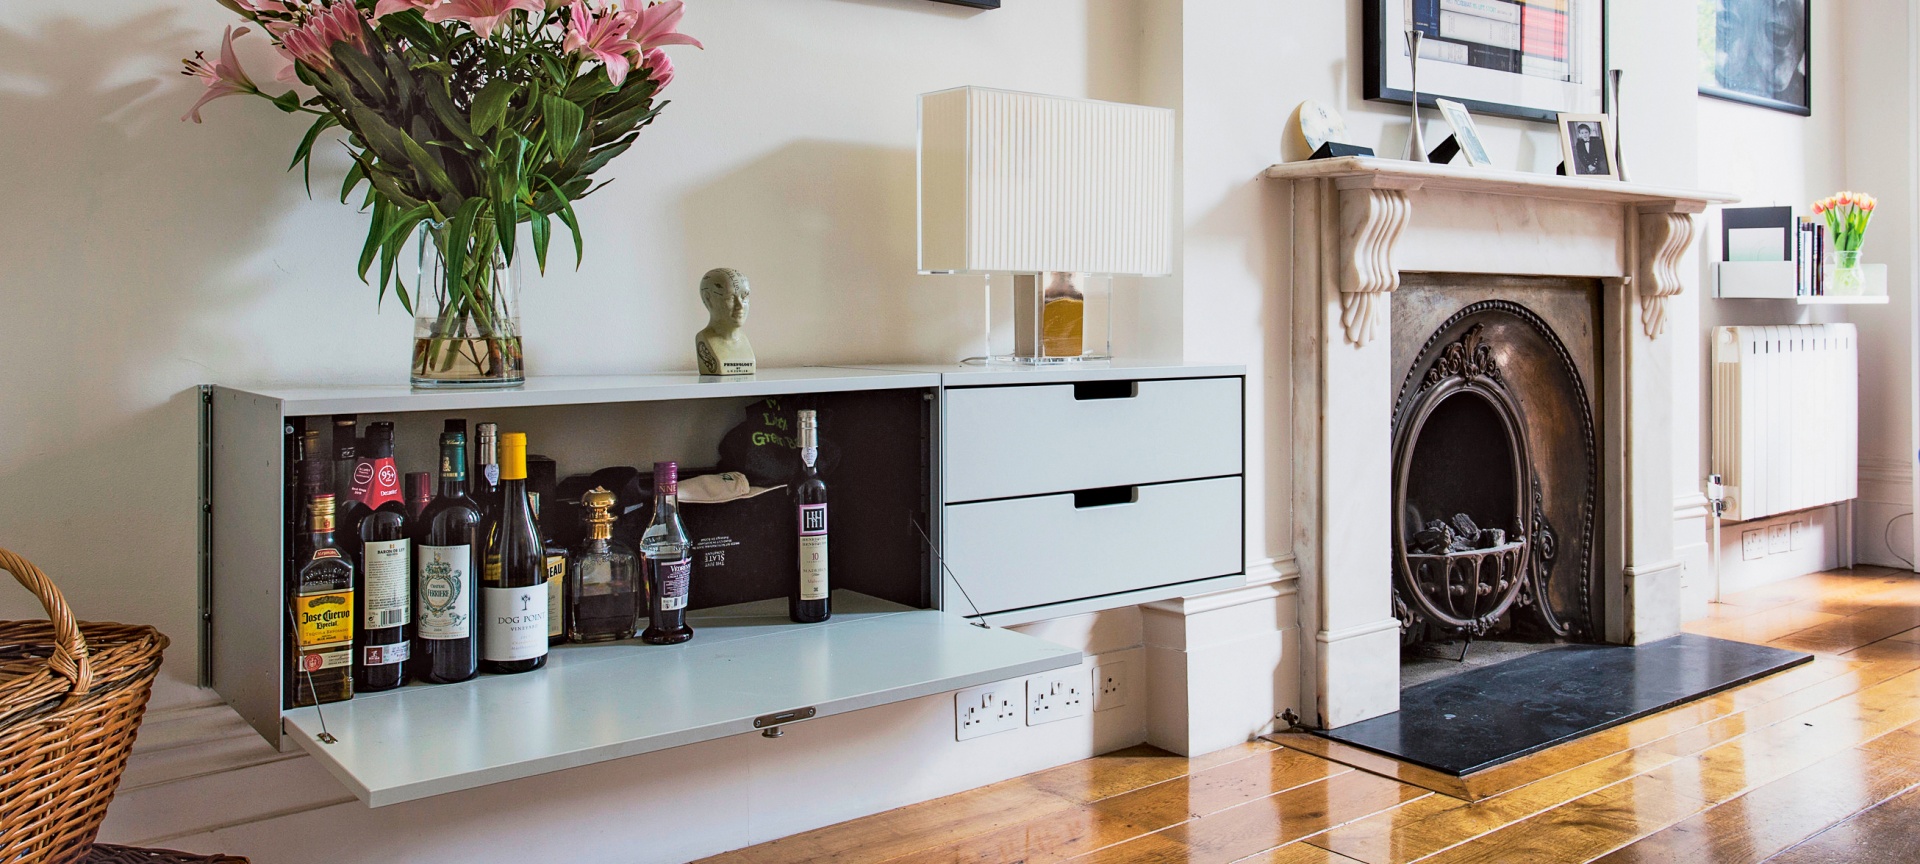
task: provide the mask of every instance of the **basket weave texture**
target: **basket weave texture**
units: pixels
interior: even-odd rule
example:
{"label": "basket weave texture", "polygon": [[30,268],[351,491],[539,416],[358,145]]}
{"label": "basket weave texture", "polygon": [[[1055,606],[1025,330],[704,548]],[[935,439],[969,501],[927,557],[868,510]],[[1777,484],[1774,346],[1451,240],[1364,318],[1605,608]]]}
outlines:
{"label": "basket weave texture", "polygon": [[76,621],[61,594],[41,570],[14,553],[0,547],[0,566],[37,597],[47,613],[47,621],[0,621],[0,790],[0,861],[9,864],[71,864],[86,860],[121,776],[168,640],[153,627]]}
{"label": "basket weave texture", "polygon": [[247,858],[223,855],[203,855],[169,850],[128,847],[105,844],[95,844],[90,855],[83,860],[83,864],[251,864]]}

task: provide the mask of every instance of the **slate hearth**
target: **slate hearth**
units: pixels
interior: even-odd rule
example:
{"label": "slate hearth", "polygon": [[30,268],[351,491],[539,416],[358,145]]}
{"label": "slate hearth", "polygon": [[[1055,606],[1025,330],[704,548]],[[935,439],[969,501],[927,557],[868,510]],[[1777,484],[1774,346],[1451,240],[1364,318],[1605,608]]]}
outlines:
{"label": "slate hearth", "polygon": [[1688,634],[1641,646],[1566,645],[1402,690],[1399,711],[1315,734],[1451,775],[1463,776],[1810,661],[1812,655]]}

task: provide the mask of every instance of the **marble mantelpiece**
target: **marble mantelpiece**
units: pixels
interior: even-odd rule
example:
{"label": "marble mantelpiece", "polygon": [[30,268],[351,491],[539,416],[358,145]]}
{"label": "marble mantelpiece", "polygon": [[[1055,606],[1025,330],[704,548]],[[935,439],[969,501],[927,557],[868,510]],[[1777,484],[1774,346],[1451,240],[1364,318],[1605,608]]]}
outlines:
{"label": "marble mantelpiece", "polygon": [[1672,432],[1672,337],[1664,336],[1667,301],[1687,287],[1681,265],[1695,239],[1694,215],[1733,197],[1683,189],[1361,157],[1274,165],[1265,176],[1289,185],[1289,223],[1277,240],[1291,252],[1294,502],[1303,633],[1315,634],[1304,651],[1301,693],[1315,702],[1302,712],[1313,725],[1336,727],[1398,710],[1399,634],[1391,600],[1391,407],[1397,387],[1390,357],[1390,297],[1404,272],[1586,277],[1602,284],[1603,523],[1606,639],[1618,643],[1645,643],[1678,633],[1679,566],[1672,543],[1672,469],[1665,445]]}

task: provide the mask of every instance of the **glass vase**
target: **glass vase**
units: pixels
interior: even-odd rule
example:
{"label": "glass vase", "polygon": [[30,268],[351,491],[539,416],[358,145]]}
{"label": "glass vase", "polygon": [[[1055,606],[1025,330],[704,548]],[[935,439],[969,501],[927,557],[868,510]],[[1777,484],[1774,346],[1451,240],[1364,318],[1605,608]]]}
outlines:
{"label": "glass vase", "polygon": [[1867,276],[1861,265],[1861,250],[1849,250],[1835,252],[1835,267],[1831,294],[1838,296],[1858,296],[1866,293]]}
{"label": "glass vase", "polygon": [[[507,262],[490,223],[476,225],[471,238],[451,238],[448,223],[422,223],[417,239],[419,252],[411,374],[411,383],[418,388],[508,388],[523,385],[525,378],[517,294],[520,266]],[[461,242],[467,245],[458,274],[448,268],[448,243]]]}

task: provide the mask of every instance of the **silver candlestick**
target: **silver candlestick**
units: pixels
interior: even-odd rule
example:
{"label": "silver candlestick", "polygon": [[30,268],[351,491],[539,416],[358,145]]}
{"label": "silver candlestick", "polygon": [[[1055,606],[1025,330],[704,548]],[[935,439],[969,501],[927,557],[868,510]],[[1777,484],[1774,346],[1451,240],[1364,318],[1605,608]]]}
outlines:
{"label": "silver candlestick", "polygon": [[1406,34],[1410,60],[1411,80],[1411,128],[1406,159],[1413,162],[1426,163],[1430,160],[1424,145],[1420,112],[1420,97],[1418,83],[1418,66],[1423,35],[1420,31],[1410,28]]}
{"label": "silver candlestick", "polygon": [[1628,172],[1624,161],[1621,137],[1621,115],[1620,92],[1623,70],[1614,69],[1609,72],[1610,113],[1613,127],[1614,165],[1619,181],[1629,182]]}

